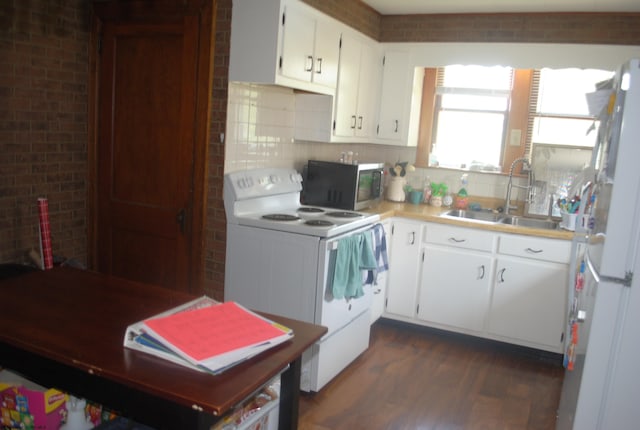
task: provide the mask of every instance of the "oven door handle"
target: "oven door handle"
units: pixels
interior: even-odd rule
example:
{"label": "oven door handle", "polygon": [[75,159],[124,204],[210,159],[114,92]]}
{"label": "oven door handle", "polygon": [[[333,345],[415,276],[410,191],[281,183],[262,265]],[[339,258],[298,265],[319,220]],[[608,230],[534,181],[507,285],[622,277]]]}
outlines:
{"label": "oven door handle", "polygon": [[370,224],[363,226],[342,234],[338,236],[330,237],[332,238],[327,238],[326,242],[326,249],[331,250],[337,250],[339,241],[344,238],[348,237],[352,235],[364,232],[373,228],[377,224],[379,223],[379,218]]}

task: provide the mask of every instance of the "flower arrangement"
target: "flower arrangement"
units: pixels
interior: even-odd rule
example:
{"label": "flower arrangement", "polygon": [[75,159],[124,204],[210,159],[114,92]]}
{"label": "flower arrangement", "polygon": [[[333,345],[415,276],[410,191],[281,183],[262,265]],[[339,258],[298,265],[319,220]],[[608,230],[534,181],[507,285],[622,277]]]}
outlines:
{"label": "flower arrangement", "polygon": [[389,167],[389,173],[392,175],[390,176],[397,177],[397,176],[404,177],[408,171],[409,172],[415,171],[415,167],[407,162],[397,162],[394,167]]}

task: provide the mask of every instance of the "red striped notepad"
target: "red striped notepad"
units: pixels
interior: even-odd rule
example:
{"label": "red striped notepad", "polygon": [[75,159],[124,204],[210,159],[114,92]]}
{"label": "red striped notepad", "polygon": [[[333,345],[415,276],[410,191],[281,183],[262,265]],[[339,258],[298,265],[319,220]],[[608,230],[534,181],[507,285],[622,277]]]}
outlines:
{"label": "red striped notepad", "polygon": [[166,353],[168,352],[194,366],[213,373],[218,373],[257,354],[273,347],[291,338],[293,334],[292,330],[263,317],[234,302],[226,302],[192,309],[182,310],[172,313],[166,313],[148,319],[129,328],[133,333],[134,340],[138,336],[137,341],[129,342],[125,338],[125,346],[133,347],[149,353],[167,358]]}

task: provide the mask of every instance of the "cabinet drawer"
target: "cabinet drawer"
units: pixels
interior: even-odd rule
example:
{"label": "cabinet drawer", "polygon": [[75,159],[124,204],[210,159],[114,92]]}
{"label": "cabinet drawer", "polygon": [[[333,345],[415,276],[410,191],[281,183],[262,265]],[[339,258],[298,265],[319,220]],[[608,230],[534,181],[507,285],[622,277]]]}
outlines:
{"label": "cabinet drawer", "polygon": [[571,243],[571,241],[525,236],[501,235],[499,240],[498,251],[501,254],[511,255],[533,259],[549,261],[560,263],[569,263]]}
{"label": "cabinet drawer", "polygon": [[436,224],[428,224],[425,232],[424,239],[427,243],[457,247],[482,251],[491,252],[495,249],[496,235],[492,232],[485,231],[474,229],[458,227],[453,227],[448,225]]}

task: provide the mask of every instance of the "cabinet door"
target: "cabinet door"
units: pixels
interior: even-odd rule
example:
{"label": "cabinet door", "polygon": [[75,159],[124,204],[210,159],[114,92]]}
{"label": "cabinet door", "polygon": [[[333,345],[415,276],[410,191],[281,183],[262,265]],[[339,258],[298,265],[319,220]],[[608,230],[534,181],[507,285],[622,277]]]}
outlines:
{"label": "cabinet door", "polygon": [[491,305],[488,330],[490,334],[511,339],[519,343],[555,352],[562,352],[562,335],[564,330],[566,294],[568,278],[568,266],[564,264],[501,256],[497,259],[494,290]]}
{"label": "cabinet door", "polygon": [[426,245],[420,283],[418,318],[426,321],[480,333],[484,330],[485,320],[489,306],[493,259],[491,255],[452,248],[437,247]]}
{"label": "cabinet door", "polygon": [[421,255],[420,241],[423,227],[421,223],[402,220],[393,221],[392,234],[392,251],[387,289],[386,313],[412,318],[415,316],[419,273],[419,263]]}
{"label": "cabinet door", "polygon": [[359,73],[361,50],[361,42],[346,32],[342,36],[338,74],[338,78],[335,102],[334,117],[334,135],[340,137],[350,137],[354,136],[357,120],[356,112],[357,108],[357,100],[359,80]]}
{"label": "cabinet door", "polygon": [[326,20],[318,19],[316,22],[316,28],[314,52],[313,82],[335,90],[337,82],[337,80],[340,46],[341,29],[332,22]]}
{"label": "cabinet door", "polygon": [[383,139],[398,140],[402,139],[402,131],[405,126],[404,121],[408,121],[408,115],[405,115],[405,104],[407,81],[410,78],[409,73],[409,56],[408,52],[395,51],[387,51],[384,56],[378,127],[377,133],[379,138]]}
{"label": "cabinet door", "polygon": [[356,121],[355,136],[362,137],[369,137],[374,134],[375,114],[377,103],[377,91],[379,79],[380,66],[378,60],[374,47],[362,42],[359,70],[358,88],[356,108]]}
{"label": "cabinet door", "polygon": [[314,59],[314,41],[316,26],[316,19],[309,14],[288,3],[285,10],[285,15],[283,27],[283,35],[280,73],[284,76],[303,81],[311,81]]}

